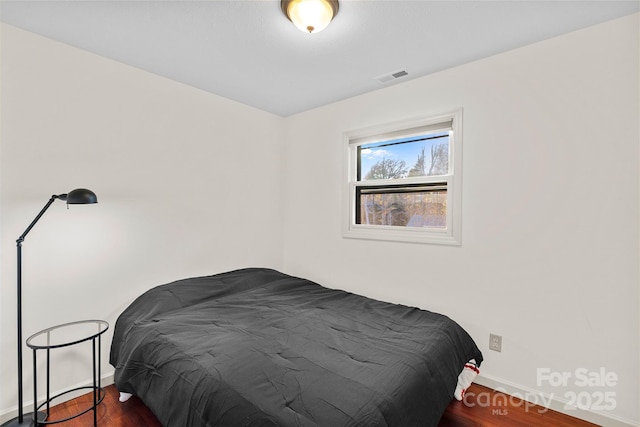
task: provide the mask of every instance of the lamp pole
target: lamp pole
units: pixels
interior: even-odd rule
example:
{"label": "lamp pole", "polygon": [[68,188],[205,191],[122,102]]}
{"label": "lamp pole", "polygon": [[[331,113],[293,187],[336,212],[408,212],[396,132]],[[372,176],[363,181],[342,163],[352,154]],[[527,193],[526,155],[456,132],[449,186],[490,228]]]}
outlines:
{"label": "lamp pole", "polygon": [[13,427],[32,426],[34,422],[43,421],[46,417],[45,413],[39,412],[25,421],[23,406],[23,362],[22,339],[22,243],[27,235],[55,200],[59,199],[67,202],[67,204],[82,204],[97,203],[97,197],[92,191],[84,189],[76,189],[67,194],[52,195],[47,203],[16,241],[17,251],[17,341],[18,373],[18,417],[10,420],[0,426],[1,427]]}
{"label": "lamp pole", "polygon": [[[22,234],[16,241],[17,251],[17,323],[18,371],[18,417],[16,425],[20,426],[24,424],[23,420],[24,416],[23,411],[23,369],[22,362],[23,358],[22,349],[22,244],[26,236],[37,222],[51,205],[59,196],[53,195],[36,217]],[[31,419],[27,422],[31,425]]]}

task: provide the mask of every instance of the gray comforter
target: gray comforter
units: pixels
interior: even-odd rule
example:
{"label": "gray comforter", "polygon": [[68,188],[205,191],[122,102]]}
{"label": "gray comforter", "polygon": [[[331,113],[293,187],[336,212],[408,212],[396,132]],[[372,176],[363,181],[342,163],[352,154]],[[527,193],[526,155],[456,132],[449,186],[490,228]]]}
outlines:
{"label": "gray comforter", "polygon": [[166,427],[212,426],[435,426],[452,398],[458,375],[468,360],[482,361],[482,355],[469,335],[449,317],[415,308],[378,301],[343,291],[329,289],[312,282],[267,269],[244,269],[212,276],[188,279],[156,287],[141,295],[117,318],[109,361],[115,368],[115,382],[118,390],[138,395]]}

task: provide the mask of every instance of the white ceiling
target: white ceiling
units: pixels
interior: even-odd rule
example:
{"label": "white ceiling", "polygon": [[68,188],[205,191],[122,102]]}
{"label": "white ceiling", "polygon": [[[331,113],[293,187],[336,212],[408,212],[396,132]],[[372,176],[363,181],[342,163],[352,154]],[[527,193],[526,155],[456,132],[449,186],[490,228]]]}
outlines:
{"label": "white ceiling", "polygon": [[[287,116],[399,82],[425,75],[639,11],[640,2],[636,0],[568,0],[435,1],[419,0],[341,0],[339,13],[325,31],[311,35],[300,32],[281,12],[279,0],[140,1],[0,0],[0,20],[6,23],[281,116]],[[409,75],[388,83],[381,83],[375,78],[405,68]]]}

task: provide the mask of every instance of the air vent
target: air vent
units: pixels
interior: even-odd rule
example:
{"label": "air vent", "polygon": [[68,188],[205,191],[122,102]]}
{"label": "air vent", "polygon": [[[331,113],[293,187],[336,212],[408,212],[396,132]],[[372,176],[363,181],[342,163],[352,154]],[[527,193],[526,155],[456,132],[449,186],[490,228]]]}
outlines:
{"label": "air vent", "polygon": [[386,83],[391,81],[408,75],[408,72],[405,70],[401,70],[397,71],[380,76],[376,77],[376,80],[380,81],[382,83]]}

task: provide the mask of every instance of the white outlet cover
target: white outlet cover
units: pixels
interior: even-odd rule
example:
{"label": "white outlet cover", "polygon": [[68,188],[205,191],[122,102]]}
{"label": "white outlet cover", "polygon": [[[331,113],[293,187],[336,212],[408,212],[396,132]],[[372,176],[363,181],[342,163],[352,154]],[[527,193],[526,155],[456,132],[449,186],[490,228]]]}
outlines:
{"label": "white outlet cover", "polygon": [[493,351],[501,352],[502,344],[502,337],[498,335],[492,334],[490,334],[490,339],[489,346],[490,350],[495,350]]}

